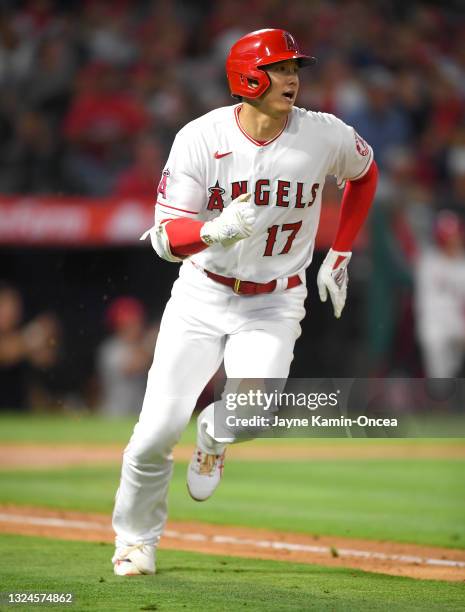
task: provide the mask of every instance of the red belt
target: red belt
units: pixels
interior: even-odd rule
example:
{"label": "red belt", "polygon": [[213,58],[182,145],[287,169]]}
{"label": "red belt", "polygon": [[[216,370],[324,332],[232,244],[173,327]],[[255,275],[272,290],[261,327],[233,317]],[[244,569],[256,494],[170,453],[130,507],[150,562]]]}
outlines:
{"label": "red belt", "polygon": [[[205,274],[214,281],[229,287],[233,289],[234,293],[241,295],[252,295],[270,293],[276,289],[277,281],[273,280],[267,283],[258,283],[250,281],[245,281],[234,278],[222,276],[204,269]],[[286,289],[290,289],[298,286],[303,283],[298,275],[295,275],[287,278],[287,284]]]}

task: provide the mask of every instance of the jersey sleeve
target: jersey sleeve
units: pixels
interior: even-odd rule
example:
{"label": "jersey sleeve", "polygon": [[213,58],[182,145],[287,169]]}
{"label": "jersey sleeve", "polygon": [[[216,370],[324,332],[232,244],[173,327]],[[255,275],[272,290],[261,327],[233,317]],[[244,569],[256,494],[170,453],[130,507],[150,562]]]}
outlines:
{"label": "jersey sleeve", "polygon": [[200,153],[192,136],[188,133],[179,132],[175,139],[158,186],[155,210],[155,224],[157,225],[165,220],[183,217],[196,219],[205,204],[204,175],[205,171]]}
{"label": "jersey sleeve", "polygon": [[337,181],[338,187],[342,188],[347,180],[356,180],[362,178],[369,168],[373,159],[373,150],[363,138],[356,132],[354,128],[346,124],[342,121],[334,117],[335,126],[337,134],[335,150],[330,169],[329,174],[334,175]]}

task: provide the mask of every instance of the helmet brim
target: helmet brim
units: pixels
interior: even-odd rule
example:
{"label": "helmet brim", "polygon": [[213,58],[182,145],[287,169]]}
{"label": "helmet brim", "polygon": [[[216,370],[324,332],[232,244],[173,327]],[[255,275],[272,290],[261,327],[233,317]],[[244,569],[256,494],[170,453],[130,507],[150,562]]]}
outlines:
{"label": "helmet brim", "polygon": [[257,68],[263,68],[279,62],[290,60],[297,60],[300,68],[309,66],[313,65],[317,63],[317,59],[318,58],[290,51],[275,55],[271,58],[265,58],[257,63]]}

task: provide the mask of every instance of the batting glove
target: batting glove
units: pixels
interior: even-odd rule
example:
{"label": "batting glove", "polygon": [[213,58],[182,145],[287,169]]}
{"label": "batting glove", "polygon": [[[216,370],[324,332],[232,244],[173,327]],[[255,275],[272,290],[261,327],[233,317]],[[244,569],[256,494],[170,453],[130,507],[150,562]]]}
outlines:
{"label": "batting glove", "polygon": [[252,234],[256,216],[255,208],[251,206],[249,202],[251,196],[250,192],[239,196],[228,206],[227,206],[218,217],[211,221],[206,222],[200,230],[200,236],[203,242],[209,245],[220,244],[225,247],[230,246],[240,240],[247,238]]}
{"label": "batting glove", "polygon": [[347,267],[352,255],[352,252],[340,252],[330,249],[318,272],[317,283],[321,302],[326,302],[328,291],[330,296],[336,318],[340,318],[346,300],[348,281],[348,274]]}

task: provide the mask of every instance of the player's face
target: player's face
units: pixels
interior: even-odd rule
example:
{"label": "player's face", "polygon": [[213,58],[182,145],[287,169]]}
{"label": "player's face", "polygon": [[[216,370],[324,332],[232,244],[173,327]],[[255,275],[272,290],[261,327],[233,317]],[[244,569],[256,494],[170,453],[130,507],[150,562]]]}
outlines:
{"label": "player's face", "polygon": [[266,67],[266,71],[271,81],[271,86],[260,99],[262,109],[276,115],[287,114],[291,111],[296,99],[299,87],[298,64],[296,60],[288,60],[279,62]]}

